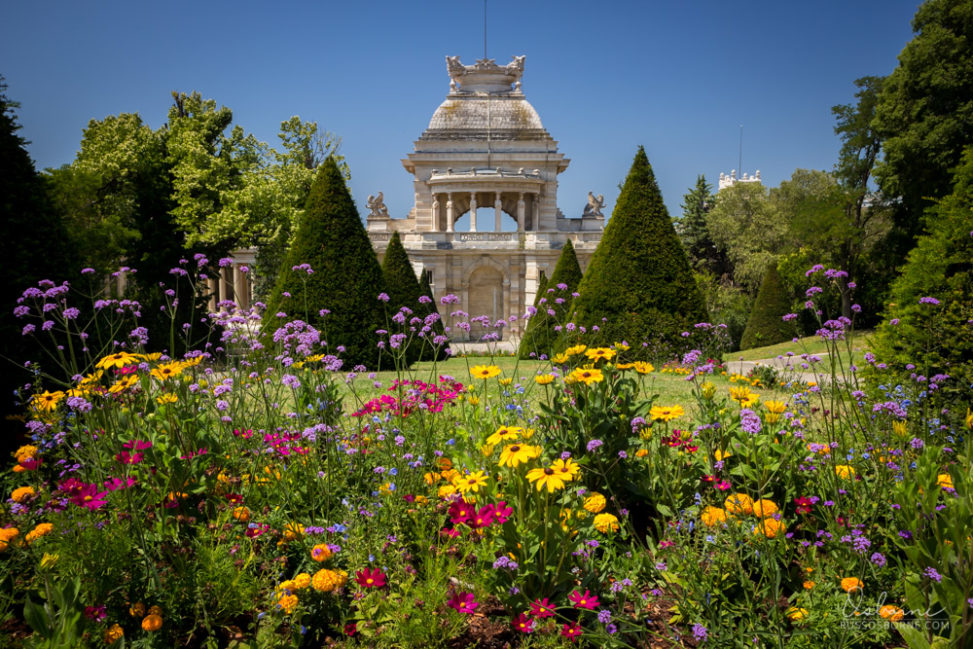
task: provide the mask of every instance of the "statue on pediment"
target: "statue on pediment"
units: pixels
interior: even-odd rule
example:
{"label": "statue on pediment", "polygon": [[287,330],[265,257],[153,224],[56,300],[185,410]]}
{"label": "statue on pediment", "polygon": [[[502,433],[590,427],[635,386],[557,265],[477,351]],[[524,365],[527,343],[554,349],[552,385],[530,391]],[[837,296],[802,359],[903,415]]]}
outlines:
{"label": "statue on pediment", "polygon": [[604,196],[599,194],[596,198],[589,190],[586,204],[583,211],[583,217],[603,217],[601,209],[605,204]]}
{"label": "statue on pediment", "polygon": [[384,202],[383,193],[379,192],[377,196],[369,195],[366,204],[370,211],[368,218],[390,218],[387,208]]}

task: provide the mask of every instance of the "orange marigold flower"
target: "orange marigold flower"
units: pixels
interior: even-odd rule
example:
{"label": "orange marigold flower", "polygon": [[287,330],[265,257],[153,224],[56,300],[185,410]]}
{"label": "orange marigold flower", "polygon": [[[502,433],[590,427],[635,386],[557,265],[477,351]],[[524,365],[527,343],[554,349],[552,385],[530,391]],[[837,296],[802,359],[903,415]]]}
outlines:
{"label": "orange marigold flower", "polygon": [[161,616],[157,614],[148,614],[142,621],[141,625],[142,629],[148,632],[153,632],[159,630],[162,626],[163,621]]}
{"label": "orange marigold flower", "polygon": [[753,514],[761,518],[767,518],[771,517],[779,511],[778,506],[770,500],[765,499],[761,499],[753,503],[752,508]]}
{"label": "orange marigold flower", "polygon": [[770,539],[775,538],[786,531],[786,526],[779,520],[772,518],[768,518],[760,521],[754,529],[754,534],[760,534]]}
{"label": "orange marigold flower", "polygon": [[863,583],[860,579],[853,577],[842,578],[840,583],[842,588],[845,592],[849,593],[861,590],[863,586]]}
{"label": "orange marigold flower", "polygon": [[715,527],[726,523],[727,519],[727,512],[723,509],[711,506],[707,506],[701,514],[701,522],[707,527]]}
{"label": "orange marigold flower", "polygon": [[724,502],[724,507],[727,512],[733,514],[753,514],[753,501],[747,494],[739,493],[735,493],[726,498]]}
{"label": "orange marigold flower", "polygon": [[111,645],[124,637],[124,631],[120,625],[116,623],[104,631],[104,640],[106,644]]}
{"label": "orange marigold flower", "polygon": [[889,604],[885,604],[879,610],[879,615],[884,619],[886,619],[892,622],[898,622],[902,620],[905,614],[903,609]]}
{"label": "orange marigold flower", "polygon": [[311,558],[317,562],[324,562],[332,556],[332,552],[330,548],[327,544],[316,544],[311,550]]}

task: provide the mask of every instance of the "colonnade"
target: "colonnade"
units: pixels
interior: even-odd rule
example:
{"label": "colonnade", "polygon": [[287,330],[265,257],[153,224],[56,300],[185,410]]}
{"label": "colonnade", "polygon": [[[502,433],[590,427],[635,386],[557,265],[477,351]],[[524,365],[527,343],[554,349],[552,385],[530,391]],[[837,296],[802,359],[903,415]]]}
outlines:
{"label": "colonnade", "polygon": [[[470,218],[470,232],[478,232],[477,211],[480,206],[477,201],[477,194],[493,195],[494,199],[493,204],[495,215],[494,231],[498,232],[502,230],[503,201],[502,196],[503,192],[497,191],[448,191],[433,193],[432,214],[432,226],[434,232],[444,231],[440,225],[442,209],[445,209],[445,232],[450,233],[454,232],[454,223],[464,212],[457,212],[457,203],[465,204],[468,198]],[[516,192],[517,198],[515,218],[517,222],[517,232],[524,232],[527,228],[527,202],[524,196],[533,196],[532,204],[536,206],[537,195],[532,193]],[[532,230],[537,228],[537,220],[535,215]]]}

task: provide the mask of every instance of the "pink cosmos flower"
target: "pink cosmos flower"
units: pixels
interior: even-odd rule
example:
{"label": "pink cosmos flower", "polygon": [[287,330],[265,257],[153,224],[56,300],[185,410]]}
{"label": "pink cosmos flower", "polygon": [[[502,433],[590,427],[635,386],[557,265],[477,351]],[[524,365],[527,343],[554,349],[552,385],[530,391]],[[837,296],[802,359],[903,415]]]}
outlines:
{"label": "pink cosmos flower", "polygon": [[515,629],[523,633],[528,634],[534,631],[534,622],[526,613],[520,613],[514,618],[513,625]]}
{"label": "pink cosmos flower", "polygon": [[476,608],[480,605],[474,599],[474,593],[456,593],[447,601],[447,605],[464,614],[472,614],[475,608]]}
{"label": "pink cosmos flower", "polygon": [[365,588],[378,588],[386,586],[386,575],[378,568],[371,569],[366,567],[364,570],[356,572],[356,582],[361,586]]}
{"label": "pink cosmos flower", "polygon": [[569,595],[569,600],[573,603],[576,608],[587,609],[595,609],[600,603],[597,596],[590,595],[590,592],[586,589],[583,595],[576,590]]}
{"label": "pink cosmos flower", "polygon": [[562,636],[571,640],[572,642],[576,640],[582,633],[580,625],[576,623],[572,624],[565,623],[562,628],[561,635]]}
{"label": "pink cosmos flower", "polygon": [[549,617],[553,617],[555,614],[553,609],[547,597],[540,599],[535,599],[535,601],[531,603],[531,609],[530,614],[534,617],[542,618]]}

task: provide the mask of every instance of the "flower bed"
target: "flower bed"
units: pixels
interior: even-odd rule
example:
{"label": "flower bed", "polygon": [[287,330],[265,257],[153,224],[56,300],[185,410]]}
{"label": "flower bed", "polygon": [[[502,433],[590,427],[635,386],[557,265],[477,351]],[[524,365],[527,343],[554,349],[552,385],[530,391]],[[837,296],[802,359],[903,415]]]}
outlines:
{"label": "flower bed", "polygon": [[[368,374],[362,367],[347,373],[314,329],[299,320],[282,326],[266,349],[247,328],[247,316],[224,317],[224,344],[245,352],[230,360],[213,345],[179,359],[143,352],[144,332],[106,355],[86,351],[67,288],[43,285],[25,294],[21,315],[76,346],[60,350],[72,381],[58,390],[49,382],[30,397],[29,442],[18,449],[3,482],[9,498],[0,514],[1,609],[14,642],[50,646],[394,646],[810,646],[886,646],[904,639],[915,647],[938,636],[968,643],[973,601],[970,417],[929,408],[940,376],[891,387],[860,384],[857,370],[831,387],[799,386],[773,393],[751,381],[719,379],[720,365],[693,350],[660,368],[630,358],[628,344],[588,348],[581,333],[532,375],[504,371],[484,358],[461,376],[400,374],[358,399],[355,376]],[[686,387],[679,404],[654,398],[652,377],[663,371]],[[108,302],[118,332],[136,328],[137,305]],[[849,344],[846,324],[830,321],[827,344]]]}

